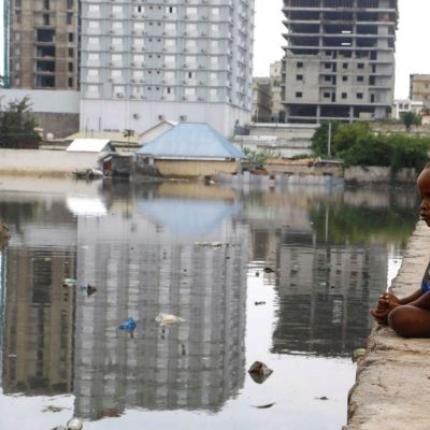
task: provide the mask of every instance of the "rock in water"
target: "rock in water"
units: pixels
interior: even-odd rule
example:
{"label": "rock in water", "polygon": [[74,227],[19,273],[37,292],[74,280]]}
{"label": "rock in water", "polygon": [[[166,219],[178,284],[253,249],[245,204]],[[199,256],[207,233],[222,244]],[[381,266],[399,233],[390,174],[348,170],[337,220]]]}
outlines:
{"label": "rock in water", "polygon": [[273,370],[263,363],[259,361],[255,361],[249,369],[248,372],[252,378],[255,382],[260,384],[264,382],[273,372]]}

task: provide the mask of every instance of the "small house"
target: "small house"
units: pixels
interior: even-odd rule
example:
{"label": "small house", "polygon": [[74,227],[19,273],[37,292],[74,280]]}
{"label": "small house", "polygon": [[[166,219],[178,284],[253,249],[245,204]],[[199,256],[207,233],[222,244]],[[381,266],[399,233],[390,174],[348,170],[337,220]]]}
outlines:
{"label": "small house", "polygon": [[138,138],[138,142],[140,146],[144,145],[152,141],[161,135],[170,130],[178,124],[176,121],[163,120],[158,123],[152,127],[140,134]]}
{"label": "small house", "polygon": [[154,166],[162,176],[181,177],[211,176],[221,173],[236,173],[240,168],[240,160],[245,158],[243,152],[236,147],[208,124],[202,123],[180,123],[174,127],[140,148],[136,154],[135,174],[144,171],[147,166]]}

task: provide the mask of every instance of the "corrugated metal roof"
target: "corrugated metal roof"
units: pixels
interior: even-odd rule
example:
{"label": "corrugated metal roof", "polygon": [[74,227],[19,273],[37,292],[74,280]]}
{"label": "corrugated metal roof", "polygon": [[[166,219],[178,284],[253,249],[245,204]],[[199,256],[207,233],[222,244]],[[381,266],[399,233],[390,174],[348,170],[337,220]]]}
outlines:
{"label": "corrugated metal roof", "polygon": [[67,147],[66,151],[79,152],[101,152],[109,145],[110,141],[107,139],[76,139]]}
{"label": "corrugated metal roof", "polygon": [[199,159],[212,158],[216,159],[235,158],[245,158],[244,154],[219,133],[207,124],[199,123],[180,123],[160,136],[139,149],[137,154],[151,156],[158,158],[182,158]]}
{"label": "corrugated metal roof", "polygon": [[127,137],[124,136],[124,132],[97,132],[89,131],[87,132],[80,132],[73,134],[69,136],[64,139],[66,141],[72,141],[76,139],[107,139],[113,143],[124,143],[137,144],[139,137],[137,132],[133,136]]}

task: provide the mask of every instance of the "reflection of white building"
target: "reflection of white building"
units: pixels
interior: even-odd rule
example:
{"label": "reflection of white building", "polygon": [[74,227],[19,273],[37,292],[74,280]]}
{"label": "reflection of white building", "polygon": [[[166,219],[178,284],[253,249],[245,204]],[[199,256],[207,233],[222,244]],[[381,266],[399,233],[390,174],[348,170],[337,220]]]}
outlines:
{"label": "reflection of white building", "polygon": [[[180,217],[173,210],[161,220],[157,218],[157,199],[138,206],[144,215],[135,212],[128,216],[116,213],[104,217],[82,218],[78,219],[78,279],[80,283],[88,283],[97,287],[97,293],[89,297],[83,295],[78,298],[76,315],[75,372],[76,415],[94,419],[121,412],[128,407],[138,406],[150,409],[201,409],[216,410],[242,386],[244,373],[244,348],[246,285],[247,231],[241,226],[235,226],[226,218],[208,224],[205,232],[201,223],[196,225],[199,236],[189,238],[193,217],[198,218],[201,213],[191,201],[182,203],[189,206],[188,219]],[[186,319],[182,324],[162,330],[154,320],[160,312],[172,313]],[[133,339],[118,331],[116,326],[130,315],[139,322]],[[180,219],[187,224],[188,239],[180,235]],[[224,244],[218,247],[198,243],[216,240]]]}

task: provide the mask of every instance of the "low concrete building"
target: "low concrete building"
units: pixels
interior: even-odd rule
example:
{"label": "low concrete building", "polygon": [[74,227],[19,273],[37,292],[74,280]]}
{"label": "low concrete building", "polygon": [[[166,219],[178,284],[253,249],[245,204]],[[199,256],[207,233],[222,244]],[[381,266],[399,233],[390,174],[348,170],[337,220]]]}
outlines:
{"label": "low concrete building", "polygon": [[139,145],[143,145],[149,142],[162,135],[162,134],[176,126],[179,122],[166,120],[161,120],[158,124],[148,129],[139,135],[138,139]]}
{"label": "low concrete building", "polygon": [[424,102],[425,107],[430,108],[430,74],[410,74],[410,80],[409,97],[411,100],[420,101]]}
{"label": "low concrete building", "polygon": [[239,161],[245,157],[243,153],[208,124],[194,123],[181,123],[142,147],[137,152],[135,171],[137,175],[143,173],[151,166],[155,167],[161,175],[166,176],[185,177],[210,176],[220,173],[236,173],[239,169]]}
{"label": "low concrete building", "polygon": [[424,107],[424,101],[405,99],[399,99],[394,101],[392,112],[392,117],[397,120],[401,118],[402,113],[413,112],[418,115],[422,114]]}

